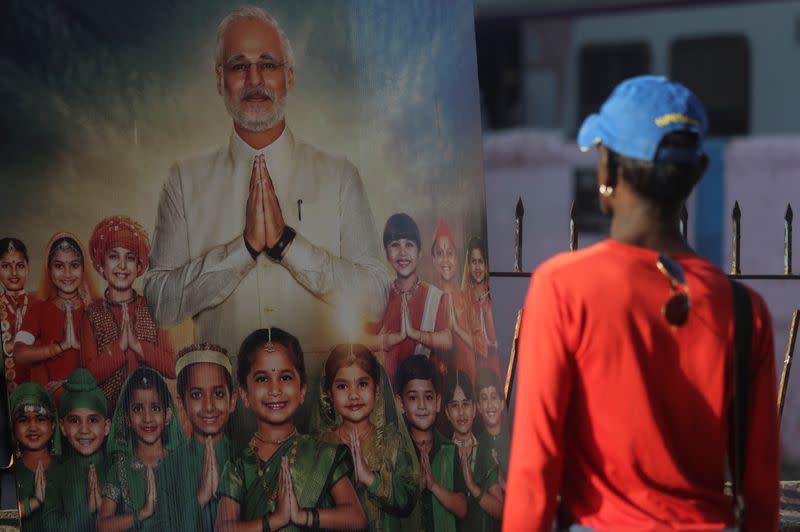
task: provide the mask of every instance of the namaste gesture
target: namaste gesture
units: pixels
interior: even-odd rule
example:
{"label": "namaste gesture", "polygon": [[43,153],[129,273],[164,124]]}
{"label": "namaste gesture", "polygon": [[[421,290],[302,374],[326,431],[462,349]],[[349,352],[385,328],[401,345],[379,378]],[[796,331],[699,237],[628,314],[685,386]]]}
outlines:
{"label": "namaste gesture", "polygon": [[81,346],[76,333],[73,317],[73,311],[75,308],[73,304],[67,303],[64,306],[65,315],[64,338],[59,344],[63,351],[70,349],[80,350]]}
{"label": "namaste gesture", "polygon": [[254,159],[246,208],[246,215],[244,237],[250,247],[259,252],[268,247],[273,247],[279,240],[284,230],[285,226],[283,215],[271,177],[267,168],[264,155],[257,155]]}
{"label": "namaste gesture", "polygon": [[204,445],[204,454],[203,467],[201,481],[196,494],[201,507],[205,506],[216,494],[220,477],[220,472],[219,467],[214,450],[211,436],[208,436]]}
{"label": "namaste gesture", "polygon": [[361,449],[359,437],[355,429],[348,433],[346,444],[352,453],[352,457],[355,468],[355,472],[356,480],[366,486],[370,486],[375,480],[375,473],[371,470]]}
{"label": "namaste gesture", "polygon": [[92,515],[99,511],[102,503],[102,497],[100,489],[95,465],[90,463],[88,471],[87,495],[89,511]]}
{"label": "namaste gesture", "polygon": [[129,348],[134,351],[138,358],[142,359],[144,356],[144,352],[141,343],[134,333],[133,330],[132,320],[131,320],[127,305],[122,305],[122,317],[120,329],[119,347],[123,353]]}

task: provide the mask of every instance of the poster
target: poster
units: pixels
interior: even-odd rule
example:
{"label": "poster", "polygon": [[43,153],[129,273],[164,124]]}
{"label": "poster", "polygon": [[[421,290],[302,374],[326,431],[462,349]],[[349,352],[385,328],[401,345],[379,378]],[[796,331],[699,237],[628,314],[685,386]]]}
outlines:
{"label": "poster", "polygon": [[8,49],[9,76],[0,88],[9,100],[1,120],[13,134],[3,149],[0,259],[4,363],[17,457],[17,490],[23,530],[86,530],[227,529],[248,521],[268,527],[392,530],[492,529],[500,518],[509,439],[502,406],[501,371],[489,287],[482,157],[472,4],[464,2],[273,2],[253,7],[232,2],[107,4],[70,8],[44,2],[11,7],[20,38]]}

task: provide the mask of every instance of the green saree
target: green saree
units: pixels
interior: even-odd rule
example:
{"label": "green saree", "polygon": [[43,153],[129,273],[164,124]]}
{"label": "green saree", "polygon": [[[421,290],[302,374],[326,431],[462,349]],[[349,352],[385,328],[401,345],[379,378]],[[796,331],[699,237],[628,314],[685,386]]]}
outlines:
{"label": "green saree", "polygon": [[173,411],[172,420],[165,426],[162,441],[167,454],[154,469],[157,493],[157,499],[154,514],[134,525],[134,529],[146,532],[170,530],[197,530],[197,512],[184,511],[193,502],[197,505],[195,492],[184,479],[191,466],[186,449],[185,437],[180,426],[173,400],[161,375],[150,367],[139,367],[130,374],[124,385],[116,407],[107,444],[109,463],[105,482],[102,488],[102,496],[117,503],[116,515],[132,514],[144,506],[146,499],[146,466],[136,457],[133,431],[128,427],[124,407],[128,403],[132,383],[145,378],[155,382],[156,387],[163,387],[165,407]]}
{"label": "green saree", "polygon": [[[356,481],[355,475],[351,478],[366,516],[369,531],[384,531],[419,530],[419,520],[411,516],[419,498],[420,484],[418,459],[403,419],[398,413],[389,380],[383,367],[378,361],[382,380],[376,388],[375,404],[369,420],[376,429],[361,442],[365,460],[376,477],[375,483],[368,487]],[[341,443],[336,431],[341,426],[342,418],[332,407],[328,396],[321,384],[317,401],[311,417],[312,428],[320,440],[330,443]],[[327,379],[323,373],[321,383]]]}
{"label": "green saree", "polygon": [[[342,445],[332,445],[319,441],[311,436],[298,434],[282,444],[266,462],[261,461],[249,447],[243,449],[239,455],[228,461],[223,470],[217,492],[219,497],[225,496],[237,502],[240,506],[240,521],[260,520],[275,511],[277,491],[282,456],[291,456],[293,448],[296,444],[296,458],[292,471],[293,484],[298,503],[302,508],[331,508],[336,506],[330,492],[332,488],[342,477],[351,477],[353,468],[348,449]],[[291,524],[282,530],[301,530],[295,525]],[[263,481],[258,472],[260,461],[263,472]]]}
{"label": "green saree", "polygon": [[[53,456],[45,473],[46,488],[43,507],[27,516],[21,520],[21,532],[48,532],[60,528],[60,524],[57,519],[57,514],[53,511],[57,505],[57,495],[51,487],[58,486],[64,473],[55,456]],[[16,489],[18,500],[23,501],[34,496],[35,478],[35,471],[28,469],[21,459],[15,463]]]}

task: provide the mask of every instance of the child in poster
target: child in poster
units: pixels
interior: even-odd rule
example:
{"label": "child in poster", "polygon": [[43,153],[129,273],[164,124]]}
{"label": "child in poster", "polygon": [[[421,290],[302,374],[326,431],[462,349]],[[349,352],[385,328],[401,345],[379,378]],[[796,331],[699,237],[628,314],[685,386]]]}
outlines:
{"label": "child in poster", "polygon": [[458,370],[448,374],[444,388],[445,413],[453,429],[453,442],[457,447],[461,469],[469,495],[467,516],[458,522],[458,529],[463,531],[486,532],[494,529],[494,520],[501,518],[503,501],[497,478],[497,465],[491,457],[490,451],[485,444],[481,447],[480,440],[473,434],[473,427],[476,411],[472,384],[464,372]]}
{"label": "child in poster", "polygon": [[490,453],[492,460],[499,466],[498,477],[499,484],[502,490],[508,469],[510,446],[510,433],[504,417],[505,398],[501,382],[496,373],[488,368],[480,368],[477,374],[475,387],[478,399],[477,407],[486,431],[478,437],[479,449],[485,449]]}
{"label": "child in poster", "polygon": [[462,283],[462,288],[465,292],[470,306],[473,346],[477,359],[477,366],[492,368],[498,376],[500,372],[498,350],[498,343],[491,302],[491,295],[489,285],[487,255],[483,241],[479,238],[473,236],[468,243]]}
{"label": "child in poster", "polygon": [[434,268],[439,277],[434,283],[444,294],[446,307],[448,311],[449,325],[453,338],[453,348],[448,367],[449,371],[460,370],[466,373],[470,380],[475,380],[476,359],[470,322],[470,311],[465,293],[458,284],[457,273],[458,260],[453,236],[448,225],[440,219],[433,237],[431,252]]}
{"label": "child in poster", "polygon": [[183,511],[195,495],[182,478],[188,467],[185,451],[185,438],[177,418],[173,418],[174,403],[163,377],[151,368],[143,366],[136,369],[129,375],[122,389],[112,422],[107,449],[110,463],[106,480],[102,488],[102,503],[97,523],[97,530],[105,532],[113,532],[133,529],[143,531],[184,530],[196,529],[196,513]]}
{"label": "child in poster", "polygon": [[52,484],[48,491],[53,507],[54,517],[61,528],[69,531],[82,532],[95,530],[95,520],[102,503],[101,487],[104,483],[107,465],[103,446],[110,429],[111,421],[108,415],[107,401],[90,372],[82,367],[72,371],[65,383],[59,406],[59,426],[64,439],[68,443],[65,447],[61,465],[63,472],[58,483]]}
{"label": "child in poster", "polygon": [[305,363],[300,345],[295,337],[279,328],[257,329],[243,341],[238,357],[237,376],[245,406],[257,417],[257,427],[249,446],[225,465],[217,492],[221,498],[216,524],[217,528],[225,530],[251,529],[261,525],[264,530],[297,529],[308,527],[339,530],[364,528],[368,524],[350,479],[354,471],[347,446],[324,443],[309,435],[299,434],[294,424],[293,416],[305,399],[307,389]]}
{"label": "child in poster", "polygon": [[85,270],[86,253],[76,236],[65,231],[52,236],[46,247],[46,257],[38,292],[38,301],[34,301],[24,318],[20,329],[15,336],[14,356],[17,363],[30,364],[30,376],[32,381],[42,385],[57,401],[62,391],[62,386],[71,371],[79,367],[81,344],[78,337],[84,309],[98,296],[91,277]]}
{"label": "child in poster", "polygon": [[29,259],[26,246],[23,242],[15,238],[7,238],[0,239],[0,331],[2,338],[0,345],[3,354],[5,378],[9,394],[19,384],[29,380],[29,367],[16,361],[14,355],[14,337],[19,330],[30,305],[34,298],[25,292],[25,286],[29,272]]}
{"label": "child in poster", "polygon": [[[446,305],[442,304],[442,292],[437,288],[419,279],[417,270],[422,253],[420,232],[416,223],[407,213],[396,213],[389,217],[384,227],[383,240],[386,258],[396,273],[396,278],[391,286],[385,314],[378,327],[379,333],[369,339],[370,348],[384,353],[384,364],[390,379],[394,379],[399,365],[407,358],[415,354],[431,357],[435,350],[446,351],[452,349],[452,334],[448,327],[448,314]],[[438,372],[446,374],[446,367],[443,361],[435,359]]]}
{"label": "child in poster", "polygon": [[114,409],[122,385],[128,375],[139,366],[153,367],[165,377],[171,379],[175,377],[175,360],[167,334],[156,325],[144,299],[133,288],[133,282],[147,270],[150,247],[148,235],[139,223],[126,216],[117,215],[106,218],[97,224],[90,238],[89,247],[94,267],[107,283],[103,298],[89,305],[80,330],[82,365],[92,372],[109,401],[110,408]]}
{"label": "child in poster", "polygon": [[356,490],[367,517],[369,531],[382,531],[419,530],[419,523],[408,518],[417,503],[420,488],[419,465],[413,445],[404,422],[398,411],[387,375],[381,364],[369,349],[359,344],[345,344],[334,347],[326,361],[321,381],[319,399],[312,414],[311,422],[318,438],[329,443],[343,443],[349,447],[354,461]]}
{"label": "child in poster", "polygon": [[190,345],[179,352],[176,365],[177,390],[192,429],[187,448],[189,469],[185,471],[184,482],[190,487],[196,489],[197,510],[202,530],[207,531],[213,530],[218,508],[216,493],[222,469],[232,456],[231,441],[227,434],[228,420],[236,405],[237,395],[233,385],[232,365],[226,351],[218,345],[205,343]]}
{"label": "child in poster", "polygon": [[15,388],[10,397],[10,407],[17,457],[15,469],[18,506],[22,532],[48,532],[56,526],[52,509],[53,490],[48,490],[48,485],[58,484],[62,472],[56,457],[61,454],[60,435],[56,420],[56,409],[52,398],[42,386],[29,382],[21,384]]}
{"label": "child in poster", "polygon": [[397,377],[397,400],[402,406],[402,412],[410,428],[410,434],[418,453],[420,462],[422,494],[417,508],[421,521],[421,530],[428,532],[455,532],[457,520],[465,518],[467,511],[466,487],[454,444],[447,441],[434,427],[441,404],[438,372],[424,355],[413,355],[399,365]]}

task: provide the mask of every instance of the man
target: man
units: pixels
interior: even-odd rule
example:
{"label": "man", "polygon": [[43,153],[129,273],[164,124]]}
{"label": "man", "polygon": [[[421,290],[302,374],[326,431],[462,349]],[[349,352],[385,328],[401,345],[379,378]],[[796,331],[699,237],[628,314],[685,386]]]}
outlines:
{"label": "man", "polygon": [[[333,157],[295,138],[284,120],[285,102],[294,85],[294,60],[291,44],[274,19],[261,8],[247,6],[236,9],[220,23],[217,34],[216,67],[217,88],[234,122],[229,144],[208,154],[176,163],[166,183],[160,202],[150,263],[144,282],[145,294],[158,324],[174,324],[192,316],[196,322],[196,336],[221,345],[231,353],[237,353],[241,340],[254,329],[275,326],[289,330],[299,338],[307,355],[326,353],[332,345],[348,340],[347,324],[378,320],[382,315],[388,292],[388,276],[381,260],[371,212],[358,171],[347,160]],[[321,358],[312,356],[309,362],[321,364]]]}
{"label": "man", "polygon": [[[577,138],[582,150],[598,146],[598,181],[601,207],[611,218],[610,239],[585,249],[548,260],[535,271],[526,302],[519,346],[519,381],[504,516],[504,530],[550,530],[557,512],[562,531],[723,530],[735,526],[732,499],[723,492],[730,430],[733,301],[732,288],[724,273],[689,247],[678,230],[680,207],[704,172],[708,160],[701,147],[708,126],[703,106],[690,90],[663,77],[642,76],[620,83],[598,113],[586,119]],[[745,530],[777,531],[779,502],[779,461],[773,336],[770,316],[762,297],[748,289],[753,315],[749,381],[749,416],[743,486]]]}

